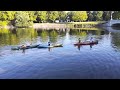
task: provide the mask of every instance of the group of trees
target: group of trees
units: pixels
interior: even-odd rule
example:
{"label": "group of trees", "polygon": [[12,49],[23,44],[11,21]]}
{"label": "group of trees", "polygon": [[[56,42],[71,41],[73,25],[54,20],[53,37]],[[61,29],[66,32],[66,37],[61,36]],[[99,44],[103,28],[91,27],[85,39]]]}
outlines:
{"label": "group of trees", "polygon": [[[21,27],[25,26],[29,26],[36,22],[37,23],[51,22],[55,22],[55,20],[59,20],[60,22],[64,21],[62,22],[72,21],[76,22],[77,21],[105,21],[110,20],[111,16],[110,18],[111,14],[111,11],[68,11],[70,12],[62,11],[0,11],[0,25],[2,21],[3,22],[8,22],[8,23],[13,25],[16,26]],[[113,15],[113,19],[120,19],[120,11],[114,11]]]}

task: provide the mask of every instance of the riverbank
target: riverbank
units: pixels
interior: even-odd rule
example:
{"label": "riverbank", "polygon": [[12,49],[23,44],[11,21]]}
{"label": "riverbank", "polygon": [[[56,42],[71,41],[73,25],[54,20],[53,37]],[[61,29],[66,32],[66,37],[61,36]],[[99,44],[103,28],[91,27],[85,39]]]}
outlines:
{"label": "riverbank", "polygon": [[106,22],[104,21],[98,21],[96,22],[74,22],[60,23],[34,23],[33,28],[38,29],[58,29],[71,28],[73,29],[78,28],[94,28],[103,24],[104,23]]}
{"label": "riverbank", "polygon": [[70,27],[66,24],[53,23],[34,23],[33,28],[38,29],[61,29],[68,28]]}
{"label": "riverbank", "polygon": [[[94,28],[106,22],[104,21],[100,21],[96,22],[74,22],[60,23],[34,23],[33,26],[30,26],[36,29],[58,29],[56,30],[60,29],[71,28],[73,29],[78,28]],[[10,26],[4,26],[0,27],[1,28],[11,29],[18,28],[12,25],[8,25]]]}

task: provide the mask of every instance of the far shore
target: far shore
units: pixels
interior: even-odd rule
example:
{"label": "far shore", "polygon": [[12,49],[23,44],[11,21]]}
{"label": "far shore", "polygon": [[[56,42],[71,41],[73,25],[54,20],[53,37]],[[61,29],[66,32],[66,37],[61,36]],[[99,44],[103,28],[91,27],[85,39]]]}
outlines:
{"label": "far shore", "polygon": [[[88,25],[87,24],[90,26],[91,25],[90,29],[92,26],[92,25],[96,25],[104,22],[100,21],[102,22],[100,22],[74,22],[70,23],[72,22],[64,23],[34,23],[32,27],[31,25],[32,28],[39,29],[59,29],[72,28],[74,27],[74,24],[79,24],[84,25],[82,24],[86,25],[84,24]],[[2,28],[11,29],[18,28],[11,25],[9,26],[0,27]],[[88,27],[87,26],[87,28],[88,28]],[[94,27],[93,26],[93,28],[94,28]]]}
{"label": "far shore", "polygon": [[[67,24],[63,24],[51,23],[34,23],[32,27],[31,25],[30,28],[41,29],[59,29],[68,28]],[[10,26],[1,26],[0,29],[5,29],[3,28],[8,29],[13,29],[18,28],[12,25],[8,25]]]}

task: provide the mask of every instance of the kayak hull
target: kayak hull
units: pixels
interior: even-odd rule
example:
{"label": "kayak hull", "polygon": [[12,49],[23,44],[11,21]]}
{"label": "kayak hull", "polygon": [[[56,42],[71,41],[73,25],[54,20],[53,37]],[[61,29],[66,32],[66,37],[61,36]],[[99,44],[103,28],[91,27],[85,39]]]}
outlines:
{"label": "kayak hull", "polygon": [[40,45],[36,48],[52,48],[54,46],[50,46]]}
{"label": "kayak hull", "polygon": [[61,44],[56,44],[58,45],[54,45],[54,47],[63,47],[63,45]]}
{"label": "kayak hull", "polygon": [[44,45],[40,45],[36,48],[50,48],[59,47],[63,47],[63,45],[62,44],[59,44],[51,46]]}
{"label": "kayak hull", "polygon": [[16,47],[12,47],[11,50],[20,50],[27,49],[36,48],[40,45],[30,45],[32,46],[27,46],[24,48],[23,48],[20,46]]}

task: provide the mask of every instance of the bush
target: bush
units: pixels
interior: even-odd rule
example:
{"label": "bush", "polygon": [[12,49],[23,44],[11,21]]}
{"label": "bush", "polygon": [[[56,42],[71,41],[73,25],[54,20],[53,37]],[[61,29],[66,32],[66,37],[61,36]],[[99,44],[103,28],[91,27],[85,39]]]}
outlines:
{"label": "bush", "polygon": [[0,26],[7,26],[8,25],[8,21],[0,21]]}

